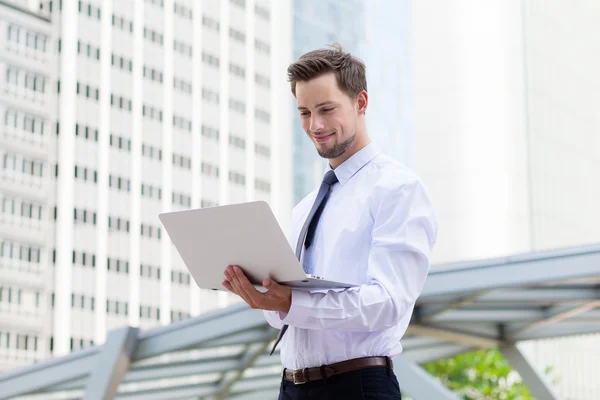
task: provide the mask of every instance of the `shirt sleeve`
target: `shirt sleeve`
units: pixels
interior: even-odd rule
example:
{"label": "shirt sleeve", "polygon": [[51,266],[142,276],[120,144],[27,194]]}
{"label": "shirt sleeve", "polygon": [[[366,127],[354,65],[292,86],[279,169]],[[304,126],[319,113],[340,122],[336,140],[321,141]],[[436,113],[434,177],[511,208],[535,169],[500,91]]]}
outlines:
{"label": "shirt sleeve", "polygon": [[292,305],[288,313],[275,312],[282,323],[304,329],[371,332],[393,327],[408,313],[412,313],[415,303],[423,288],[430,266],[430,255],[437,236],[437,221],[434,208],[426,191],[419,180],[398,187],[388,192],[373,212],[374,219],[371,244],[367,268],[368,284],[344,290],[312,293],[292,289]]}
{"label": "shirt sleeve", "polygon": [[276,329],[280,329],[282,328],[284,324],[281,319],[279,315],[279,312],[275,311],[263,310],[264,315],[267,321],[272,327]]}

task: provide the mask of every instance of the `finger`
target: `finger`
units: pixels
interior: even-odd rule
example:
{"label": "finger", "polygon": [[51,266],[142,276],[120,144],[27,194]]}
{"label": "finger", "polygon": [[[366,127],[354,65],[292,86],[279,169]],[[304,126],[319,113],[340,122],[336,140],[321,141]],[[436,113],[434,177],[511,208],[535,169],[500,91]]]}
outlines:
{"label": "finger", "polygon": [[[234,269],[231,266],[226,269],[225,274],[229,283],[235,291],[237,295],[241,297],[249,306],[253,308],[256,306],[250,296],[246,292],[243,288],[241,283]],[[243,276],[243,271],[242,274]]]}
{"label": "finger", "polygon": [[226,284],[225,283],[230,287],[227,289],[239,296],[246,302],[247,302],[247,304],[249,299],[245,296],[245,293],[241,292],[238,284],[235,280],[235,274],[233,271],[232,266],[230,266],[224,271],[225,281],[222,283]]}
{"label": "finger", "polygon": [[237,295],[238,294],[228,281],[223,281],[222,284],[222,286],[226,288],[229,291]]}
{"label": "finger", "polygon": [[244,273],[242,269],[238,266],[233,266],[233,277],[234,281],[239,287],[249,291],[248,294],[252,294],[254,292],[259,293],[254,286],[249,280]]}
{"label": "finger", "polygon": [[247,296],[245,292],[239,289],[236,289],[235,286],[234,286],[230,284],[233,290],[231,291],[234,293],[242,299],[246,304],[252,308],[256,307],[255,306],[255,305],[251,299]]}
{"label": "finger", "polygon": [[234,266],[234,280],[237,285],[236,287],[240,292],[244,292],[246,296],[250,299],[254,306],[258,306],[260,304],[261,300],[264,295],[261,293],[252,285],[239,266]]}
{"label": "finger", "polygon": [[224,278],[227,282],[231,284],[233,279],[228,267],[224,272]]}
{"label": "finger", "polygon": [[230,285],[236,289],[237,287],[237,283],[235,279],[235,273],[232,266],[229,266],[224,272],[225,280],[230,283]]}
{"label": "finger", "polygon": [[243,293],[248,296],[250,296],[250,294],[245,286],[245,282],[249,282],[247,278],[243,272],[240,267],[234,267],[232,270],[230,275],[232,279],[231,280],[233,286],[239,291]]}
{"label": "finger", "polygon": [[271,279],[265,279],[263,282],[263,287],[264,287],[275,295],[285,295],[286,293],[284,287]]}
{"label": "finger", "polygon": [[236,280],[236,275],[233,269],[234,268],[230,266],[224,271],[225,278],[235,289],[239,289],[239,284],[237,278]]}
{"label": "finger", "polygon": [[276,294],[278,288],[276,287],[278,286],[277,283],[270,279],[265,279],[263,282],[263,287],[267,288],[266,289],[274,294]]}

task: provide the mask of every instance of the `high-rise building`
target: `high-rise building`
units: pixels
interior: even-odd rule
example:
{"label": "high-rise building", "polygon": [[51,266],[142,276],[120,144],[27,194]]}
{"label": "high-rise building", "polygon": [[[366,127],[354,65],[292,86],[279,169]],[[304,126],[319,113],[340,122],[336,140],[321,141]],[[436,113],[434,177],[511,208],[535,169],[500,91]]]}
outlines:
{"label": "high-rise building", "polygon": [[369,103],[365,118],[369,137],[381,147],[386,154],[411,167],[414,163],[412,150],[414,138],[414,72],[410,57],[411,49],[413,1],[408,0],[364,0],[364,37],[360,43],[358,53],[366,62]]}
{"label": "high-rise building", "polygon": [[[390,156],[408,165],[413,163],[412,143],[414,139],[414,93],[413,89],[414,75],[409,57],[412,20],[411,16],[412,2],[405,0],[368,0],[336,1],[296,0],[294,4],[294,31],[293,48],[294,60],[309,51],[337,43],[341,44],[344,50],[362,59],[366,64],[369,104],[365,118],[367,130],[370,137]],[[326,161],[319,157],[312,143],[302,129],[294,101],[292,107],[294,138],[294,205],[320,184],[326,167]]]}
{"label": "high-rise building", "polygon": [[[364,0],[339,1],[335,0],[294,0],[293,5],[293,56],[295,60],[307,52],[339,42],[346,52],[357,53],[361,42],[364,38]],[[326,161],[319,157],[312,142],[308,138],[302,128],[298,111],[289,89],[286,98],[292,113],[293,133],[293,204],[297,203],[320,184],[326,167]]]}
{"label": "high-rise building", "polygon": [[52,101],[52,81],[51,66],[54,61],[50,17],[19,6],[19,2],[0,1],[0,200],[2,204],[0,211],[0,371],[44,358],[47,354],[47,336],[44,327],[44,318],[47,312],[47,296],[45,274],[49,258],[49,217],[51,210],[49,206],[50,180],[49,153],[51,149],[55,106]]}
{"label": "high-rise building", "polygon": [[10,364],[0,361],[2,370],[104,341],[106,332],[124,324],[146,328],[175,321],[236,301],[231,295],[197,289],[156,216],[161,212],[257,200],[267,201],[285,229],[291,206],[291,138],[290,109],[278,100],[286,91],[285,68],[291,60],[291,6],[289,1],[235,0],[214,2],[183,0],[89,1],[42,1],[35,15],[27,8],[0,1],[0,31],[2,78],[0,106],[3,118],[0,152],[3,160],[1,194],[3,198],[0,273],[12,276],[1,281],[0,320],[12,321],[10,325],[1,324],[0,352],[13,360]]}

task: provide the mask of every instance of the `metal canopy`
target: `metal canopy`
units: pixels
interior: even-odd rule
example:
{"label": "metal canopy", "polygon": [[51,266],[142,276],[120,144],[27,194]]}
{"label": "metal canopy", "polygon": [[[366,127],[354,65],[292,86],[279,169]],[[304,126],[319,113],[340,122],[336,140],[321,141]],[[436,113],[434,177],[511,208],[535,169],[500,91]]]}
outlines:
{"label": "metal canopy", "polygon": [[[457,398],[425,373],[418,365],[476,348],[499,347],[533,390],[556,399],[556,395],[514,346],[516,341],[600,332],[600,245],[521,255],[490,260],[436,266],[432,269],[417,305],[407,334],[403,340],[404,353],[397,358],[396,369],[401,387],[416,400],[434,398],[451,399]],[[53,359],[0,376],[0,398],[61,399],[99,398],[117,391],[116,399],[192,399],[203,398],[268,399],[277,397],[281,372],[278,353],[268,357],[267,351],[277,332],[266,324],[262,312],[238,305],[167,326],[140,332],[128,327],[113,331],[104,345],[76,352],[64,357]]]}

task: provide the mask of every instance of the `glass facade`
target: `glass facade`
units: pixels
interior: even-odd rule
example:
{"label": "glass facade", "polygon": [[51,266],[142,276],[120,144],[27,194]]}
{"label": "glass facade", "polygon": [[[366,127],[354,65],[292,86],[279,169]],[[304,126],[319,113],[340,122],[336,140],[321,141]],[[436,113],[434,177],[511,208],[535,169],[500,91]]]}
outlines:
{"label": "glass facade", "polygon": [[[295,60],[306,52],[338,42],[345,49],[366,62],[369,99],[369,108],[366,115],[367,129],[371,138],[389,155],[408,165],[412,164],[412,142],[414,135],[414,95],[410,40],[411,36],[411,3],[407,0],[365,0],[339,1],[295,0],[294,7],[293,55]],[[312,143],[302,129],[295,101],[293,101],[293,130],[294,205],[319,185],[327,162],[319,157]]]}
{"label": "glass facade", "polygon": [[405,0],[366,0],[365,9],[365,35],[357,52],[366,63],[369,100],[369,106],[366,116],[367,130],[371,139],[378,143],[385,153],[399,161],[411,166],[412,162],[414,127],[414,77],[411,52],[412,19],[412,2]]}
{"label": "glass facade", "polygon": [[[293,56],[295,60],[305,53],[318,48],[322,48],[337,42],[347,51],[356,54],[364,37],[365,27],[365,0],[349,0],[345,1],[333,0],[295,0],[293,5],[294,9],[293,48]],[[319,185],[327,162],[319,157],[311,141],[306,137],[306,133],[302,130],[298,110],[297,112],[295,99],[292,103],[293,111],[293,175],[294,179],[293,192],[293,199],[294,205]]]}

